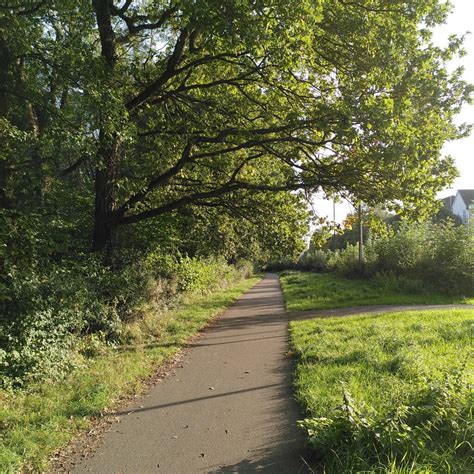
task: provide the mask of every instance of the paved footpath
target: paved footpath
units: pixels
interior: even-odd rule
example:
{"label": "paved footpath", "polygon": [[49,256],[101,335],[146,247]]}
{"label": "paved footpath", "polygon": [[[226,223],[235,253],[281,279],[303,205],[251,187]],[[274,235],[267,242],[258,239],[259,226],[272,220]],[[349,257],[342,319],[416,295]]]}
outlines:
{"label": "paved footpath", "polygon": [[175,375],[166,378],[155,386],[149,394],[123,410],[120,415],[120,423],[114,424],[92,458],[85,459],[75,466],[74,472],[117,473],[145,473],[246,472],[303,473],[308,471],[304,460],[307,456],[303,434],[296,426],[296,421],[301,417],[291,391],[291,362],[286,356],[288,345],[287,318],[277,275],[268,275],[227,310],[217,323],[197,339],[190,351],[186,353],[182,368],[177,368]]}
{"label": "paved footpath", "polygon": [[474,305],[470,304],[452,304],[438,305],[416,304],[410,305],[375,305],[365,306],[343,307],[319,310],[306,310],[289,312],[287,315],[289,320],[303,320],[317,318],[322,318],[343,317],[354,316],[362,314],[371,314],[375,315],[394,312],[409,311],[443,310],[456,309],[474,309]]}

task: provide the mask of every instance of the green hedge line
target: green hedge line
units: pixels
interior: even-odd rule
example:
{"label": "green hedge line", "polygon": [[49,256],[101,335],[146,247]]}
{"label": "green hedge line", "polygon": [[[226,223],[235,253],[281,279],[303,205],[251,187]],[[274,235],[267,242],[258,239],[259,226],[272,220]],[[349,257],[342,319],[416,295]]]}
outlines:
{"label": "green hedge line", "polygon": [[176,305],[184,295],[207,292],[227,285],[252,273],[252,265],[246,262],[231,266],[222,258],[201,259],[178,255],[163,255],[157,251],[125,265],[120,269],[112,271],[91,255],[83,255],[81,260],[67,261],[62,260],[60,264],[44,261],[40,264],[26,269],[10,268],[9,292],[2,302],[4,319],[0,329],[0,382],[4,387],[24,385],[29,382],[46,378],[56,379],[81,363],[82,355],[77,349],[83,337],[94,334],[95,338],[110,344],[121,343],[125,337],[129,337],[125,324],[141,317],[151,306],[157,314]]}
{"label": "green hedge line", "polygon": [[390,231],[387,235],[370,238],[364,249],[364,264],[362,272],[358,260],[358,247],[349,245],[345,250],[335,251],[310,249],[300,259],[296,267],[300,269],[319,271],[332,271],[346,277],[378,277],[381,283],[390,283],[390,286],[398,285],[400,290],[418,292],[431,291],[468,296],[474,294],[474,234],[464,226],[459,226],[449,221],[438,223],[427,222],[415,224],[403,223],[395,230]]}

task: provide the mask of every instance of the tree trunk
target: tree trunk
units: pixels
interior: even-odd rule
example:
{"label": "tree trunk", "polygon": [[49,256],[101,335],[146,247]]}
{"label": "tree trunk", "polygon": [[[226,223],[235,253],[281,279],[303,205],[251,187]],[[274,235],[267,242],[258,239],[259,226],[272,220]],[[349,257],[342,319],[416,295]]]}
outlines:
{"label": "tree trunk", "polygon": [[[0,68],[0,118],[7,118],[9,107],[8,98],[8,94],[10,67],[12,60],[8,46],[0,31],[0,64],[2,65]],[[9,171],[9,166],[7,162],[7,157],[5,156],[0,157],[0,209],[8,209],[12,206],[7,195],[6,189],[8,180]]]}
{"label": "tree trunk", "polygon": [[104,251],[106,262],[112,265],[114,251],[117,239],[117,221],[115,213],[116,204],[115,189],[115,185],[117,170],[117,151],[115,146],[106,145],[99,149],[99,157],[105,167],[97,168],[95,175],[95,202],[94,225],[92,248],[93,251]]}
{"label": "tree trunk", "polygon": [[[117,241],[117,219],[115,211],[116,205],[116,182],[118,171],[118,135],[110,136],[104,131],[105,125],[99,132],[98,165],[95,175],[95,206],[92,251],[103,251],[105,263],[112,267],[114,262],[114,252]],[[115,65],[117,61],[115,35],[112,26],[109,0],[93,0],[93,7],[95,11],[101,44],[101,53],[107,65],[108,82],[112,85],[115,72]]]}

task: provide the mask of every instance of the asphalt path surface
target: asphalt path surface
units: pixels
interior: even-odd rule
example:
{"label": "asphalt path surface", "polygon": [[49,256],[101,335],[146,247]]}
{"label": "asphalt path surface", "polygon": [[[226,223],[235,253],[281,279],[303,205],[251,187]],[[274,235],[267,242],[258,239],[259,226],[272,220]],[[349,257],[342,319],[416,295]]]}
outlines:
{"label": "asphalt path surface", "polygon": [[225,312],[221,318],[200,337],[196,339],[173,375],[156,384],[149,394],[117,413],[119,420],[106,435],[93,456],[80,460],[72,472],[118,473],[138,473],[251,472],[298,473],[309,472],[307,461],[308,453],[305,446],[304,433],[297,428],[296,421],[302,417],[291,391],[292,364],[288,356],[288,320],[277,275],[267,275]]}
{"label": "asphalt path surface", "polygon": [[148,394],[116,413],[120,422],[113,424],[94,454],[79,460],[72,472],[120,473],[268,472],[279,473],[310,473],[310,454],[306,446],[303,432],[298,429],[296,423],[302,416],[293,397],[291,387],[292,364],[288,356],[288,320],[301,320],[313,318],[340,317],[411,310],[474,308],[474,305],[440,305],[368,306],[292,312],[286,313],[277,275],[270,274],[245,294],[212,326],[194,341],[174,373],[155,385]]}

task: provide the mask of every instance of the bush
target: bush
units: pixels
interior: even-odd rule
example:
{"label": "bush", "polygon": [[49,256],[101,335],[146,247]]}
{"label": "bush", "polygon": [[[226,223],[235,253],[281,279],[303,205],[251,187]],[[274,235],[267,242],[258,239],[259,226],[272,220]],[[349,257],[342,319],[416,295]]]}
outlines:
{"label": "bush", "polygon": [[374,252],[376,256],[375,270],[381,272],[392,272],[396,274],[408,275],[420,270],[424,266],[426,259],[427,224],[422,224],[413,225],[405,224],[401,224],[397,231],[390,235],[374,239],[373,244]]}
{"label": "bush", "polygon": [[73,350],[78,338],[69,332],[68,315],[61,311],[54,312],[50,310],[40,311],[24,316],[18,324],[4,326],[5,333],[1,335],[4,349],[0,349],[0,383],[3,387],[18,386],[33,380],[37,380],[46,376],[52,379],[57,378],[80,364],[80,358],[74,354]]}
{"label": "bush", "polygon": [[400,282],[413,286],[413,282],[417,280],[423,283],[425,289],[431,289],[449,294],[471,294],[474,290],[474,241],[467,228],[448,221],[439,223],[426,223],[414,225],[402,224],[394,235],[375,239],[372,244],[374,258],[370,265],[371,273],[380,272],[390,273],[401,278]]}
{"label": "bush", "polygon": [[402,223],[388,235],[371,239],[364,245],[364,263],[361,270],[359,262],[357,245],[348,245],[344,250],[326,251],[310,249],[305,252],[296,265],[290,268],[314,271],[332,271],[344,277],[375,277],[380,284],[405,291],[417,293],[436,291],[448,294],[471,295],[474,291],[474,237],[465,226],[457,226],[453,221],[443,221],[438,223],[427,222],[418,224]]}
{"label": "bush", "polygon": [[109,272],[92,257],[85,255],[82,263],[68,261],[61,264],[51,263],[36,267],[20,270],[14,267],[10,268],[11,283],[9,287],[8,301],[3,304],[3,323],[0,327],[0,371],[3,385],[20,385],[27,382],[45,377],[56,378],[80,362],[72,352],[81,334],[102,331],[113,338],[120,332],[121,323],[120,314],[131,299],[123,282],[128,280],[122,274],[122,281],[118,282],[117,277]]}
{"label": "bush", "polygon": [[234,266],[227,264],[223,258],[198,259],[180,255],[162,255],[159,249],[141,259],[137,256],[123,256],[131,262],[112,271],[103,266],[96,258],[90,255],[82,255],[80,260],[64,260],[57,262],[42,260],[33,265],[21,269],[13,265],[9,267],[10,278],[7,296],[2,302],[3,320],[0,326],[0,383],[5,386],[18,386],[34,380],[49,378],[56,379],[85,360],[78,353],[82,336],[97,334],[110,343],[119,343],[124,333],[124,324],[141,316],[144,308],[158,314],[177,304],[183,295],[208,292],[249,276],[253,270],[247,261]]}
{"label": "bush", "polygon": [[310,248],[302,255],[298,262],[298,269],[305,270],[320,272],[326,270],[328,266],[329,252],[325,252],[321,250],[317,249]]}
{"label": "bush", "polygon": [[[336,250],[335,252],[331,252],[328,259],[328,269],[342,276],[351,278],[359,276],[363,276],[365,267],[361,267],[359,260],[359,254],[357,245],[348,245],[344,250]],[[367,247],[364,252],[367,253]]]}

